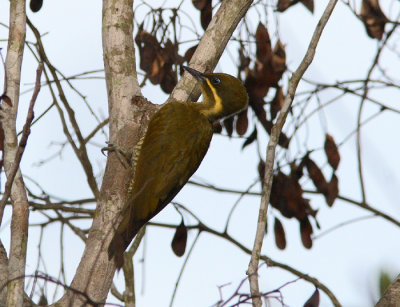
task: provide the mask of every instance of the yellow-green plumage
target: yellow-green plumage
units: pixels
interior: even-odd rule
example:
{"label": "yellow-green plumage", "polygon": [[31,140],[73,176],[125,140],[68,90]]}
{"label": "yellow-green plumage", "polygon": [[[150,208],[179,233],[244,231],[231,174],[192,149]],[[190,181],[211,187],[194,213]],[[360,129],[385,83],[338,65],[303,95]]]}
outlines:
{"label": "yellow-green plumage", "polygon": [[176,195],[186,183],[199,166],[207,151],[213,134],[212,122],[238,112],[247,106],[247,94],[241,82],[232,76],[224,74],[202,74],[192,69],[185,67],[200,83],[204,100],[202,103],[173,101],[163,106],[151,119],[140,148],[140,152],[136,156],[136,169],[130,192],[130,196],[122,213],[123,218],[109,246],[109,258],[115,257],[116,265],[121,268],[123,262],[123,253],[142,226],[164,208]]}

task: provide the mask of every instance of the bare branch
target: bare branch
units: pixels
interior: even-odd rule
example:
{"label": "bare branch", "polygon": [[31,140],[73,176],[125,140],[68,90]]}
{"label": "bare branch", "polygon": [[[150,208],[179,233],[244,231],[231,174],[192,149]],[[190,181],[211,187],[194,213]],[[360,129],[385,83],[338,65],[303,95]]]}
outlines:
{"label": "bare branch", "polygon": [[330,0],[314,32],[308,49],[304,58],[297,69],[293,74],[289,82],[288,94],[286,95],[285,100],[276,123],[272,128],[270,137],[267,148],[267,155],[265,167],[265,172],[263,186],[263,191],[261,201],[256,234],[250,262],[247,274],[249,275],[250,290],[253,298],[252,302],[254,307],[261,307],[262,303],[260,296],[257,271],[263,242],[266,221],[266,217],[272,184],[275,156],[275,150],[278,143],[279,137],[288,114],[299,82],[304,73],[313,60],[318,42],[324,28],[329,19],[332,12],[338,0]]}

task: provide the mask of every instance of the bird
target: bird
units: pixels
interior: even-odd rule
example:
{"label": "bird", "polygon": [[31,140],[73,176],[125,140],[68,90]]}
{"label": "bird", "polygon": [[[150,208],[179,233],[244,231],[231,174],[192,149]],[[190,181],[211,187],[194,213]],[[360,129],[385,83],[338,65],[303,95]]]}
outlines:
{"label": "bird", "polygon": [[248,96],[245,88],[240,80],[228,74],[222,73],[202,73],[190,67],[182,66],[184,70],[195,78],[200,87],[203,98],[203,102],[188,102],[173,100],[163,105],[150,119],[146,132],[134,149],[132,156],[132,164],[135,169],[135,173],[129,187],[127,200],[122,211],[122,220],[116,230],[108,248],[109,261],[113,258],[118,269],[123,266],[123,254],[135,236],[144,225],[170,203],[198,168],[207,152],[213,135],[213,123],[219,120],[233,115],[248,107]]}

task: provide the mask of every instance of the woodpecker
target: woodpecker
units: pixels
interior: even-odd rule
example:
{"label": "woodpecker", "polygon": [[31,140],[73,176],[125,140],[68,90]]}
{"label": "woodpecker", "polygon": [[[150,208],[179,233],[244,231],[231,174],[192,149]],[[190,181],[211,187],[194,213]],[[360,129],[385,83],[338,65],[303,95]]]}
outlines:
{"label": "woodpecker", "polygon": [[248,106],[248,95],[241,81],[233,76],[222,73],[214,73],[206,74],[188,67],[182,67],[195,78],[200,86],[203,98],[203,102],[186,102],[174,100],[166,104],[157,111],[150,120],[147,130],[144,136],[138,143],[132,159],[135,168],[135,174],[129,189],[129,196],[122,212],[122,220],[116,231],[108,249],[108,253],[110,261],[114,256],[117,268],[121,268],[123,264],[123,253],[143,225],[162,210],[178,193],[198,168],[208,149],[213,135],[213,128],[212,123],[220,119],[234,115]]}

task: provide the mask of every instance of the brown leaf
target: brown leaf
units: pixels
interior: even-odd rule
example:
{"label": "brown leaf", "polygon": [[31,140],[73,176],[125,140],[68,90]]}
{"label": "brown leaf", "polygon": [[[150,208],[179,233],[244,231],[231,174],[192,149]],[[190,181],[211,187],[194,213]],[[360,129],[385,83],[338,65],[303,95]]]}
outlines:
{"label": "brown leaf", "polygon": [[327,190],[326,194],[324,194],[327,204],[331,207],[333,204],[339,193],[338,180],[337,176],[333,173],[330,181],[327,185]]}
{"label": "brown leaf", "polygon": [[325,142],[324,144],[324,148],[328,161],[328,162],[332,167],[335,171],[336,170],[339,164],[340,160],[340,155],[336,144],[332,136],[328,134],[326,134]]}
{"label": "brown leaf", "polygon": [[265,79],[261,73],[256,73],[253,71],[249,71],[248,75],[246,77],[244,84],[248,93],[249,97],[249,102],[250,104],[255,101],[261,101],[263,104],[263,99],[267,94],[270,86],[268,84],[266,78]]}
{"label": "brown leaf", "polygon": [[301,187],[296,178],[289,176],[285,174],[280,171],[274,177],[271,190],[270,202],[272,206],[280,211],[282,215],[288,218],[296,217],[300,220],[306,218],[306,208],[304,207],[302,195],[303,191]]}
{"label": "brown leaf", "polygon": [[248,118],[247,114],[248,110],[247,108],[241,112],[237,115],[236,126],[236,132],[241,136],[245,134],[248,128]]}
{"label": "brown leaf", "polygon": [[312,295],[306,302],[303,307],[318,307],[320,302],[320,298],[319,291],[316,287],[316,289]]}
{"label": "brown leaf", "polygon": [[188,63],[189,63],[198,45],[196,45],[192,47],[187,50],[184,55],[184,60]]}
{"label": "brown leaf", "polygon": [[277,247],[282,250],[285,249],[286,245],[286,241],[285,232],[283,226],[281,222],[278,218],[275,217],[274,224],[274,228],[275,242]]}
{"label": "brown leaf", "polygon": [[242,148],[243,149],[254,142],[257,138],[257,136],[258,132],[256,127],[254,127],[254,129],[252,133],[247,137],[245,142],[243,143]]}
{"label": "brown leaf", "polygon": [[312,14],[314,11],[314,0],[302,0],[300,1]]}
{"label": "brown leaf", "polygon": [[367,33],[371,38],[375,38],[379,40],[382,39],[384,31],[385,25],[388,20],[381,9],[378,0],[363,0],[360,15],[366,29]]}
{"label": "brown leaf", "polygon": [[244,52],[244,48],[242,45],[239,49],[239,67],[239,71],[243,71],[249,69],[250,63],[250,57],[246,56],[245,56]]}
{"label": "brown leaf", "polygon": [[274,98],[271,102],[270,106],[271,120],[275,119],[276,116],[279,111],[280,111],[284,101],[283,89],[280,87],[276,89],[275,97]]}
{"label": "brown leaf", "polygon": [[212,18],[212,1],[210,0],[208,0],[206,4],[202,10],[201,11],[201,24],[203,29],[206,30]]}
{"label": "brown leaf", "polygon": [[187,239],[187,229],[185,225],[183,219],[181,223],[177,228],[172,241],[171,244],[172,249],[176,256],[180,257],[184,255],[186,247]]}
{"label": "brown leaf", "polygon": [[310,249],[312,246],[312,241],[311,236],[313,232],[312,226],[308,218],[308,216],[300,221],[300,225],[301,239],[304,247],[308,249]]}
{"label": "brown leaf", "polygon": [[281,41],[279,40],[278,40],[274,47],[272,58],[272,67],[275,75],[276,83],[280,80],[283,74],[286,69],[286,53],[285,48]]}
{"label": "brown leaf", "polygon": [[43,2],[43,0],[31,0],[30,3],[30,8],[32,12],[37,12],[41,9]]}
{"label": "brown leaf", "polygon": [[162,90],[166,93],[171,93],[177,83],[177,77],[175,72],[171,69],[166,73],[165,73],[161,82],[161,86]]}
{"label": "brown leaf", "polygon": [[324,176],[321,170],[320,169],[313,160],[310,159],[308,155],[304,158],[304,159],[306,167],[310,177],[314,184],[314,185],[319,193],[321,193],[325,195],[327,193],[328,185]]}
{"label": "brown leaf", "polygon": [[280,136],[279,137],[278,144],[282,147],[287,149],[289,146],[290,140],[286,135],[285,133],[281,132]]}
{"label": "brown leaf", "polygon": [[161,51],[161,47],[159,43],[156,38],[151,34],[147,32],[142,30],[136,36],[135,41],[138,47],[140,56],[140,68],[147,73],[150,74],[152,70],[153,63],[157,54]]}
{"label": "brown leaf", "polygon": [[172,66],[174,64],[180,65],[184,63],[184,59],[183,57],[179,55],[178,50],[179,49],[178,45],[173,43],[169,38],[162,49],[162,55],[166,63]]}
{"label": "brown leaf", "polygon": [[256,55],[258,60],[262,63],[266,63],[271,61],[272,55],[272,50],[270,38],[266,27],[260,22],[258,25],[256,32],[255,39],[256,37]]}
{"label": "brown leaf", "polygon": [[233,123],[234,119],[233,117],[229,117],[223,120],[223,124],[225,128],[225,129],[227,132],[229,137],[231,137],[233,132]]}
{"label": "brown leaf", "polygon": [[292,176],[298,180],[299,179],[303,176],[303,172],[304,164],[303,159],[299,165],[298,165],[294,162],[290,163],[291,172],[291,176]]}
{"label": "brown leaf", "polygon": [[206,5],[209,0],[192,0],[193,5],[199,10],[202,10]]}
{"label": "brown leaf", "polygon": [[291,0],[278,0],[277,7],[277,11],[282,12],[284,11],[291,6]]}
{"label": "brown leaf", "polygon": [[148,73],[149,80],[154,84],[160,84],[163,79],[166,72],[164,68],[165,62],[161,52],[157,54],[153,60],[150,71],[146,72]]}
{"label": "brown leaf", "polygon": [[216,133],[221,133],[222,131],[222,126],[220,122],[218,121],[219,122],[214,122],[213,125],[213,132]]}

